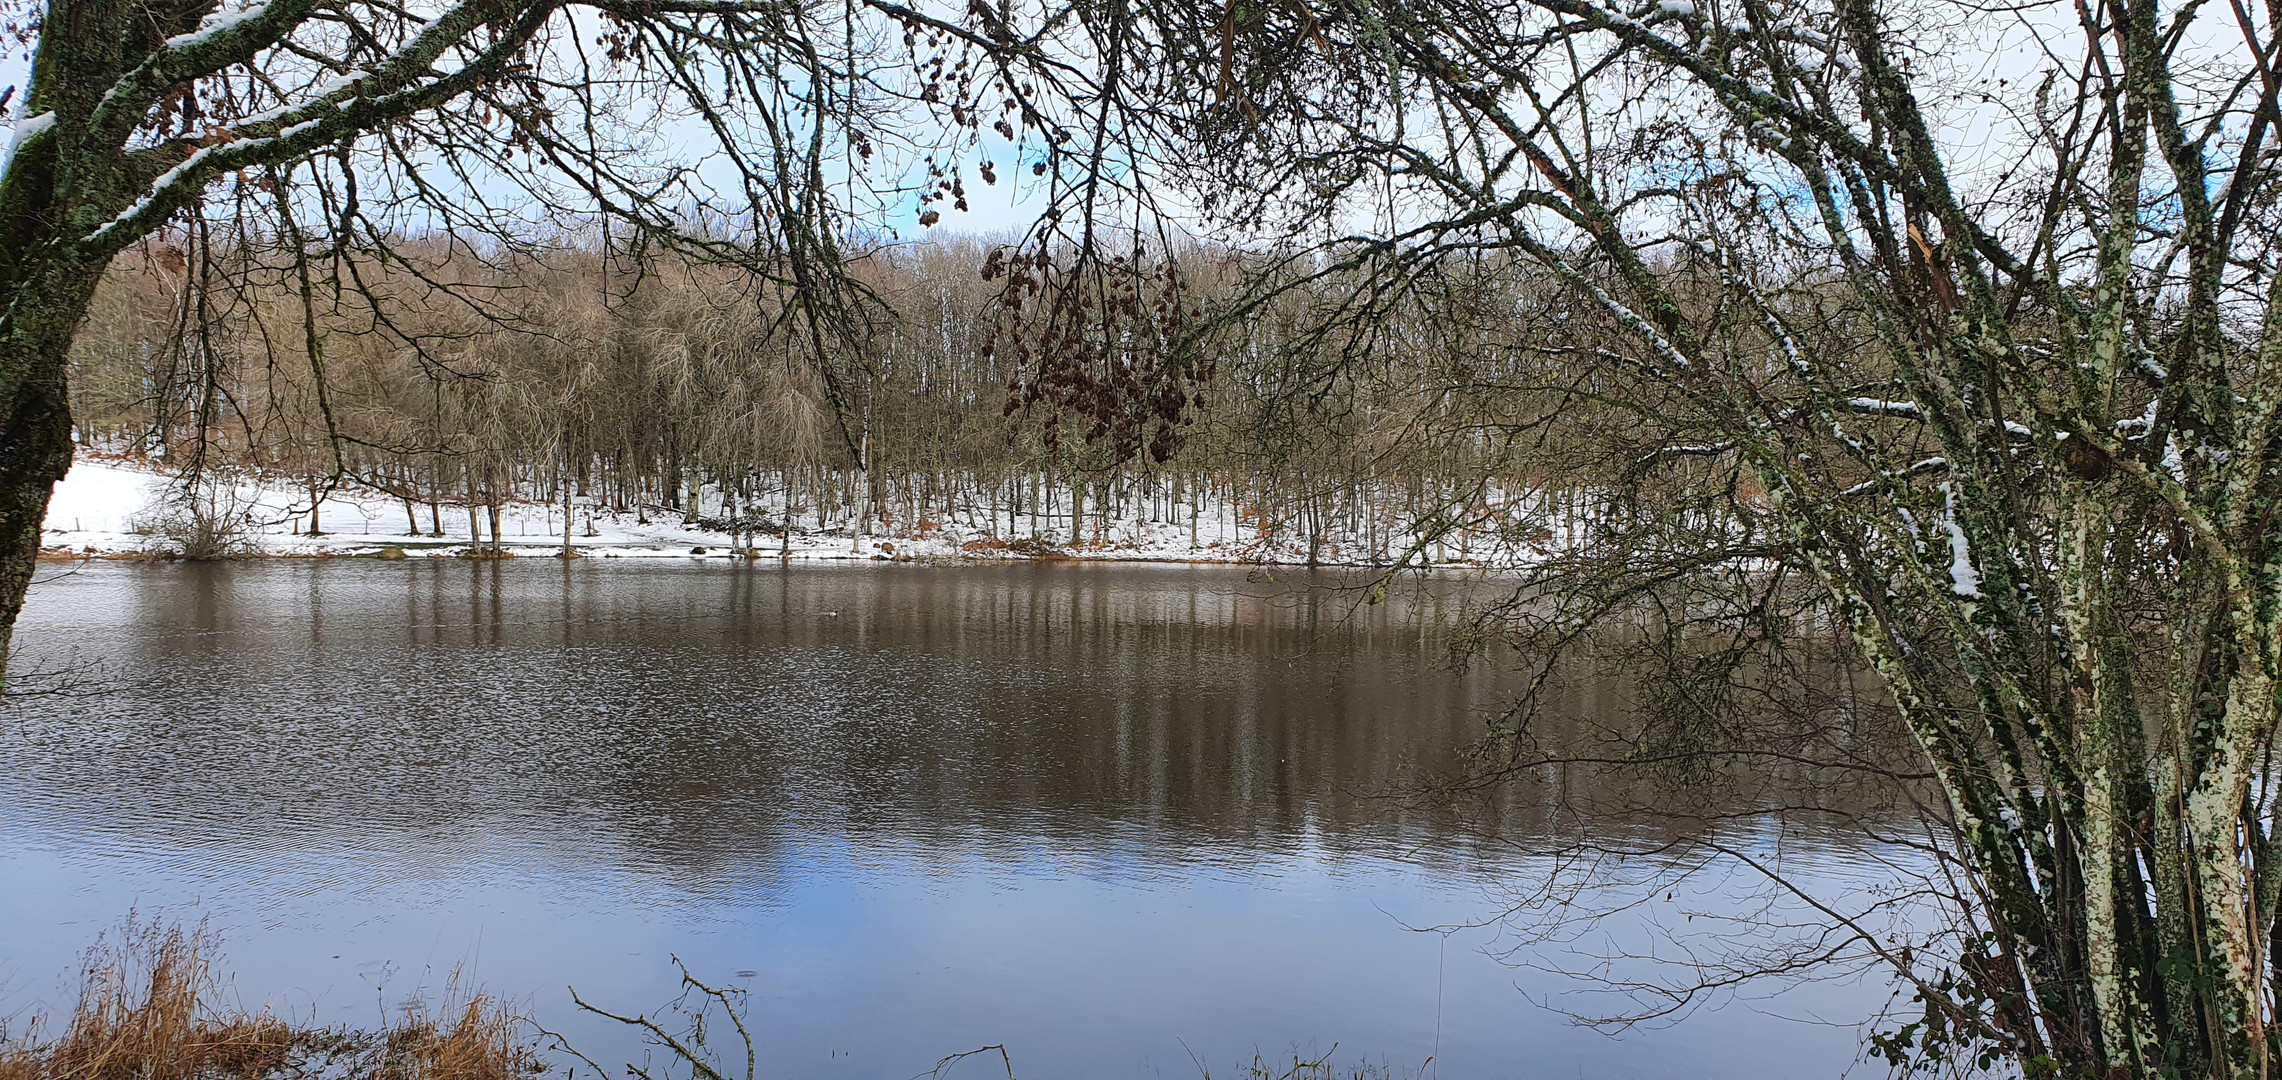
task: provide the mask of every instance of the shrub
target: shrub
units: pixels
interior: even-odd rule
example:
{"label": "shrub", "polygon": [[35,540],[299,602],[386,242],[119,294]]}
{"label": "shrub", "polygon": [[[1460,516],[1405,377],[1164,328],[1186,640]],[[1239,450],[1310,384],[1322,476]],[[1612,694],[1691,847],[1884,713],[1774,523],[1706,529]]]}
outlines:
{"label": "shrub", "polygon": [[207,471],[172,483],[156,502],[133,520],[136,532],[168,541],[180,557],[192,560],[214,560],[256,553],[257,549],[248,528],[251,506],[234,485]]}

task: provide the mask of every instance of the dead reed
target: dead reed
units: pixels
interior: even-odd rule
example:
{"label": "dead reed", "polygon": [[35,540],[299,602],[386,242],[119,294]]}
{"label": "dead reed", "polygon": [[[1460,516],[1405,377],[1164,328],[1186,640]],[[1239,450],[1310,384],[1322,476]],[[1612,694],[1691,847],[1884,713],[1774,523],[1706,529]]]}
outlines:
{"label": "dead reed", "polygon": [[[483,994],[463,992],[456,972],[438,1002],[413,1001],[381,1030],[296,1025],[264,1008],[252,1012],[224,1001],[224,986],[211,974],[212,938],[205,928],[142,922],[130,915],[120,930],[101,939],[85,958],[77,1003],[60,1035],[41,1039],[42,1018],[34,1016],[16,1033],[0,1018],[0,1080],[539,1080],[550,1070],[528,1036],[549,1034]],[[651,1049],[663,1052],[663,1069],[628,1064],[622,1071],[634,1080],[756,1080],[758,1056],[744,1018],[745,992],[701,983],[682,967],[683,994],[658,1014],[617,1015],[572,996],[580,1009],[640,1029]],[[1398,1073],[1384,1066],[1333,1067],[1329,1053],[1313,1060],[1294,1053],[1288,1065],[1257,1055],[1238,1080],[1422,1080],[1428,1072]],[[716,1055],[708,1031],[716,1019],[728,1020],[744,1059],[742,1077]],[[992,1059],[1013,1077],[1013,1058],[1002,1045],[944,1057],[927,1076],[942,1077],[968,1058]],[[552,1036],[564,1053],[607,1077],[611,1071]],[[1197,1061],[1199,1080],[1212,1080],[1213,1072]]]}
{"label": "dead reed", "polygon": [[[522,1036],[525,1019],[499,1006],[481,994],[463,998],[433,1014],[417,1009],[406,1012],[382,1037],[375,1067],[354,1074],[361,1080],[528,1080],[547,1071],[537,1051]],[[459,996],[447,991],[447,1003]],[[457,1017],[445,1022],[456,1011]]]}
{"label": "dead reed", "polygon": [[523,1019],[483,995],[449,992],[438,1009],[416,1003],[378,1031],[296,1025],[264,1008],[252,1011],[226,1002],[210,965],[213,941],[205,929],[137,922],[132,916],[115,935],[107,935],[86,956],[77,1003],[59,1036],[42,1038],[42,1017],[32,1017],[17,1034],[0,1025],[0,1080],[531,1080],[546,1071],[539,1055],[520,1035]]}
{"label": "dead reed", "polygon": [[[1375,1064],[1367,1060],[1344,1066],[1332,1064],[1335,1045],[1332,1052],[1311,1058],[1294,1051],[1288,1063],[1256,1053],[1252,1061],[1237,1073],[1238,1080],[1429,1080],[1434,1074],[1431,1059],[1416,1070],[1399,1072],[1384,1063]],[[1203,1062],[1197,1061],[1199,1080],[1213,1080],[1213,1073]]]}

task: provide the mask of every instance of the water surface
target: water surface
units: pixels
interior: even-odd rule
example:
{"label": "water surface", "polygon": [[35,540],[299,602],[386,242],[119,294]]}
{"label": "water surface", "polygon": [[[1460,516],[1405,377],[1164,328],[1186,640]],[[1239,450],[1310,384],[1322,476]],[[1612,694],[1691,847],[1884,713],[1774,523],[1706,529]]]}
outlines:
{"label": "water surface", "polygon": [[[209,923],[224,939],[238,997],[329,1022],[369,1022],[461,967],[608,1061],[634,1052],[624,1034],[576,1015],[564,988],[621,1009],[654,1008],[672,997],[675,955],[702,977],[750,989],[765,1076],[914,1077],[957,1050],[1003,1043],[1026,1078],[1227,1075],[1254,1054],[1308,1053],[1454,1077],[1830,1077],[1855,1061],[1856,1023],[1888,994],[1868,982],[1746,987],[1672,1022],[1607,1035],[1572,1022],[1597,1005],[1509,948],[1493,917],[1545,873],[1519,840],[1558,817],[1522,797],[1486,826],[1394,798],[1443,768],[1516,687],[1496,666],[1450,671],[1437,628],[1470,593],[1457,582],[1367,608],[1321,581],[1212,568],[1021,565],[982,568],[662,566],[583,563],[310,563],[51,569],[34,591],[17,639],[29,656],[85,666],[93,693],[20,702],[0,723],[0,1016],[61,1001],[77,954],[129,910]],[[1878,876],[1837,840],[1802,857],[1829,882]],[[1719,907],[1725,883],[1707,878],[1692,902]],[[1572,697],[1580,711],[1610,707],[1588,686]]]}

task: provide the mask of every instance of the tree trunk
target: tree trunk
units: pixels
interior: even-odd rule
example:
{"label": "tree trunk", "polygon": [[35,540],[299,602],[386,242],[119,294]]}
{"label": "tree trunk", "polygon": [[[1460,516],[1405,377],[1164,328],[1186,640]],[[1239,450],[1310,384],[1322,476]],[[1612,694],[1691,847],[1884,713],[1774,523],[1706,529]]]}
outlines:
{"label": "tree trunk", "polygon": [[413,495],[414,489],[413,473],[408,462],[400,462],[400,471],[398,495],[407,515],[408,527],[408,535],[417,537],[420,533],[416,515],[416,506]]}
{"label": "tree trunk", "polygon": [[1070,547],[1077,548],[1083,545],[1083,528],[1085,512],[1085,494],[1083,481],[1078,475],[1073,474],[1070,485],[1071,505],[1071,518]]}
{"label": "tree trunk", "polygon": [[[19,124],[14,149],[0,176],[0,342],[0,532],[0,685],[4,683],[13,630],[36,566],[40,532],[55,483],[67,473],[73,456],[66,364],[72,342],[111,256],[82,246],[75,241],[128,207],[144,184],[108,146],[87,147],[80,121],[89,116],[136,59],[132,52],[176,32],[151,8],[119,3],[53,0],[46,7],[21,115],[61,117],[35,132]],[[181,9],[194,22],[203,13],[187,6]]]}
{"label": "tree trunk", "polygon": [[575,508],[573,500],[573,490],[566,475],[558,481],[562,491],[562,499],[565,517],[561,558],[568,560],[576,556],[573,546],[573,531],[575,516]]}
{"label": "tree trunk", "polygon": [[44,268],[37,280],[19,283],[7,314],[0,317],[0,406],[5,408],[4,428],[0,428],[0,685],[4,685],[14,626],[36,568],[40,534],[53,488],[69,470],[74,452],[65,368],[71,339],[90,302],[102,267],[75,269]]}

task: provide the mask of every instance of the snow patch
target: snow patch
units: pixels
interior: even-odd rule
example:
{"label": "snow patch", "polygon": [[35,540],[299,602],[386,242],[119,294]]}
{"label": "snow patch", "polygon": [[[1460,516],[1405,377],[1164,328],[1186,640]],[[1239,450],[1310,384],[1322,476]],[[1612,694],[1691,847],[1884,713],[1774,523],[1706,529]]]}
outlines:
{"label": "snow patch", "polygon": [[132,534],[135,517],[154,506],[165,484],[162,478],[150,472],[127,469],[83,455],[75,460],[63,480],[55,485],[43,526],[43,533],[72,532],[107,547],[116,543],[113,538]]}
{"label": "snow patch", "polygon": [[[1396,510],[1368,514],[1370,527],[1336,526],[1313,545],[1297,521],[1246,503],[1241,491],[1198,500],[1133,498],[1119,507],[1088,498],[1082,534],[1073,544],[1066,492],[1044,515],[1027,502],[1018,520],[1005,506],[927,507],[915,522],[899,499],[865,537],[849,532],[847,508],[834,506],[824,526],[808,504],[794,508],[789,545],[774,529],[787,519],[782,490],[761,492],[740,503],[738,513],[773,530],[734,538],[723,530],[721,492],[709,486],[702,501],[705,524],[684,524],[683,512],[653,505],[618,509],[582,495],[573,508],[571,542],[579,555],[612,558],[786,558],[797,561],[998,559],[1020,554],[1057,558],[1289,565],[1382,566],[1408,553],[1436,566],[1500,570],[1529,566],[1591,540],[1583,518],[1567,516],[1562,502],[1539,490],[1492,491],[1480,517],[1440,544],[1426,544]],[[303,478],[223,469],[211,499],[235,525],[241,547],[280,556],[365,555],[458,556],[475,548],[468,507],[447,503],[438,508],[368,489],[344,488],[324,495],[317,517],[323,533],[308,534],[311,492]],[[89,556],[158,553],[180,549],[163,531],[171,479],[159,462],[84,448],[53,494],[41,537],[42,551],[52,555]],[[508,554],[545,558],[563,550],[563,504],[513,499],[501,503],[497,544]],[[479,507],[484,547],[494,544],[488,510]]]}

